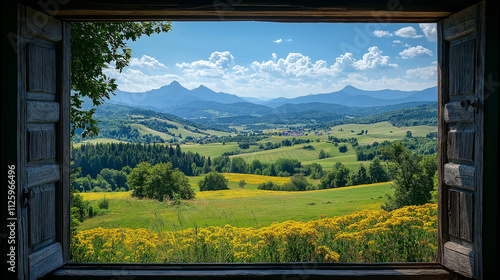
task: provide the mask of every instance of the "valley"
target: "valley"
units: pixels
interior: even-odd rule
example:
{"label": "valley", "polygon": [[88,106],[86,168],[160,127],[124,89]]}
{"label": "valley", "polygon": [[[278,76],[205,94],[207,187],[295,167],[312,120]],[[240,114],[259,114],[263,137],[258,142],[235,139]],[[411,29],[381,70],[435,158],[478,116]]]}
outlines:
{"label": "valley", "polygon": [[[253,258],[251,253],[259,249],[242,249],[241,245],[219,245],[225,242],[236,242],[247,233],[255,246],[270,246],[258,232],[281,227],[274,238],[287,248],[281,236],[294,236],[298,231],[295,227],[311,227],[321,232],[325,246],[311,246],[313,251],[331,247],[340,252],[343,247],[329,244],[334,235],[363,235],[366,231],[357,229],[360,215],[369,220],[380,216],[401,226],[397,231],[418,230],[420,240],[430,245],[408,257],[400,255],[390,257],[368,256],[365,261],[405,261],[425,252],[422,261],[431,261],[435,255],[435,228],[420,225],[434,225],[436,205],[426,204],[412,210],[402,209],[405,216],[417,215],[418,225],[399,221],[398,213],[392,221],[389,213],[381,209],[394,194],[393,179],[388,168],[390,159],[381,152],[399,143],[417,158],[432,158],[437,150],[437,105],[431,96],[436,88],[415,92],[382,91],[368,92],[349,87],[335,93],[305,96],[300,98],[250,102],[235,95],[214,92],[203,86],[189,91],[176,82],[151,92],[134,94],[119,92],[110,102],[98,107],[95,114],[99,122],[100,134],[94,139],[74,138],[72,151],[73,182],[77,241],[72,248],[75,260],[97,262],[104,260],[132,262],[188,262],[196,260],[202,262],[266,261],[265,257]],[[134,243],[138,236],[168,236],[180,236],[169,244],[165,238],[150,242],[151,248],[162,248],[140,256],[126,246],[119,250],[128,251],[123,259],[87,251],[85,244],[95,241],[98,248],[102,242]],[[385,228],[374,226],[372,240],[376,240],[379,249],[390,248],[385,242],[397,244],[402,237]],[[186,184],[192,193],[188,198],[175,194],[164,198],[155,193],[172,185],[173,181]],[[201,184],[212,175],[219,176],[226,188],[214,190],[202,190]],[[222,251],[225,258],[202,257],[199,246],[205,246]],[[137,182],[157,189],[148,191],[151,197],[137,197]],[[198,239],[198,232],[217,233],[212,245]],[[345,251],[335,260],[356,261],[363,257]],[[297,257],[311,262],[317,254],[301,254]],[[291,242],[305,242],[307,234]],[[351,103],[365,97],[369,102]],[[280,258],[284,258],[287,249],[281,249]],[[345,222],[345,227],[339,230],[338,223]],[[328,229],[318,225],[333,223]],[[365,248],[363,240],[355,248]],[[319,261],[335,261],[326,257]]]}

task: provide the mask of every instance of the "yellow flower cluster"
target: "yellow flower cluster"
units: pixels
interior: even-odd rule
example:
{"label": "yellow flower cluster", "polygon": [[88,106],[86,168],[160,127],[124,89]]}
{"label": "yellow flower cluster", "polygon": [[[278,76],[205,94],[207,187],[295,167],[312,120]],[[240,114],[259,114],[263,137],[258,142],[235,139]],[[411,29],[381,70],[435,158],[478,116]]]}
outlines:
{"label": "yellow flower cluster", "polygon": [[180,231],[169,231],[157,233],[144,229],[135,230],[122,228],[110,229],[99,228],[78,232],[72,240],[71,252],[73,262],[117,262],[150,263],[208,262],[213,263],[240,262],[424,262],[435,261],[437,254],[437,204],[427,204],[420,206],[410,206],[390,212],[379,210],[364,210],[349,215],[306,222],[292,221],[277,223],[259,229],[249,228],[239,228],[228,225],[222,227],[192,228]]}
{"label": "yellow flower cluster", "polygon": [[247,184],[254,184],[256,185],[270,181],[274,181],[273,182],[281,185],[282,184],[289,182],[290,178],[291,177],[280,177],[270,176],[260,175],[250,174],[228,173],[223,173],[224,177],[230,181],[233,182],[238,182],[244,179]]}

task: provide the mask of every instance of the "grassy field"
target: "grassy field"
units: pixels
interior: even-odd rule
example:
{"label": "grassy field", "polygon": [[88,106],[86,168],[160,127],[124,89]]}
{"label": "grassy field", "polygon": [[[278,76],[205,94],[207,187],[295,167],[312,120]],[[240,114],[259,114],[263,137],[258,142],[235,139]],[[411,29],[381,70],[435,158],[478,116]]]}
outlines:
{"label": "grassy field", "polygon": [[[359,162],[356,161],[356,153],[350,144],[346,144],[349,150],[345,153],[340,153],[338,147],[335,147],[333,144],[324,142],[315,142],[307,144],[303,144],[287,147],[283,147],[276,149],[245,154],[241,154],[232,156],[230,157],[241,157],[250,163],[254,160],[259,160],[265,163],[270,163],[274,162],[280,158],[296,159],[304,165],[313,163],[314,162],[321,164],[325,170],[330,170],[334,166],[336,162],[341,162],[351,169],[355,169],[359,167]],[[324,159],[319,159],[319,154],[322,149],[331,156]],[[303,145],[312,145],[315,149],[313,150],[303,149]]]}
{"label": "grassy field", "polygon": [[234,151],[238,149],[238,144],[235,142],[229,142],[224,145],[221,143],[200,144],[187,144],[181,145],[182,151],[189,151],[193,152],[198,153],[204,156],[208,156],[212,157],[219,156],[225,152],[230,152]]}
{"label": "grassy field", "polygon": [[86,140],[82,142],[72,144],[76,147],[78,147],[82,145],[83,144],[93,144],[110,143],[127,143],[127,142],[119,140],[114,139],[102,138],[96,138],[98,139],[94,139]]}
{"label": "grassy field", "polygon": [[[433,132],[437,132],[437,126],[426,126],[396,127],[388,122],[379,122],[381,123],[367,124],[352,124],[336,126],[331,128],[332,130],[329,135],[345,138],[356,137],[359,144],[370,144],[376,141],[379,142],[386,140],[392,141],[401,139],[406,136],[407,131],[411,131],[413,136],[426,136],[427,133]],[[368,134],[360,135],[355,135],[363,130],[368,130]],[[341,127],[343,131],[340,131]],[[351,132],[352,129],[355,132]]]}
{"label": "grassy field", "polygon": [[[193,137],[203,137],[207,134],[197,133],[190,130],[196,130],[196,127],[186,126],[190,129],[186,129],[185,126],[179,123],[171,121],[155,118],[143,118],[140,116],[135,115],[134,117],[140,121],[147,120],[155,120],[177,126],[177,129],[173,128],[168,128],[169,131],[177,136],[181,134],[183,138],[190,136]],[[171,135],[157,131],[146,126],[141,124],[136,123],[132,123],[130,126],[136,129],[142,134],[148,134],[157,135],[166,140],[169,140],[173,138]],[[230,135],[230,133],[220,131],[210,130],[200,130],[201,132],[206,133],[210,135],[225,136]]]}
{"label": "grassy field", "polygon": [[[314,142],[307,144],[303,144],[264,151],[258,150],[255,146],[251,146],[249,150],[242,150],[246,153],[230,156],[233,157],[242,157],[249,163],[256,159],[266,163],[274,162],[280,158],[296,159],[304,164],[310,164],[314,162],[321,164],[326,171],[331,170],[336,162],[341,162],[347,167],[352,170],[356,170],[361,163],[368,165],[368,162],[358,162],[356,159],[356,154],[351,145],[347,144],[349,150],[345,153],[340,153],[336,147],[330,143],[326,143],[329,134],[339,138],[349,138],[353,137],[357,138],[360,145],[372,144],[374,142],[381,142],[385,140],[392,141],[402,139],[406,136],[407,131],[411,131],[413,136],[424,136],[428,133],[437,131],[437,127],[429,126],[395,127],[387,121],[373,124],[354,124],[332,127],[331,131],[321,131],[324,135],[315,135],[311,133],[306,136],[300,136],[296,137],[288,136],[271,136],[256,143],[263,144],[267,142],[280,143],[284,140],[293,138],[302,139],[308,139]],[[220,155],[225,152],[231,152],[239,149],[238,144],[234,142],[224,144],[220,143],[182,145],[182,149],[186,151],[198,152],[202,155],[211,157]],[[319,153],[321,149],[330,154],[330,157],[325,159],[319,159]],[[310,145],[314,146],[315,150],[311,150],[301,149],[305,145]],[[363,130],[368,130],[368,134],[360,135],[356,135]],[[318,138],[321,142],[315,142]]]}
{"label": "grassy field", "polygon": [[[180,206],[173,206],[163,202],[145,199],[141,200],[131,197],[130,192],[122,193],[82,193],[85,200],[96,200],[105,197],[110,199],[109,209],[106,214],[86,220],[79,226],[79,231],[98,227],[109,228],[124,227],[133,229],[144,228],[156,231],[177,230],[196,227],[221,226],[228,224],[238,227],[253,227],[257,228],[270,225],[274,222],[283,222],[288,220],[303,221],[313,220],[322,217],[331,217],[343,215],[366,209],[380,209],[380,205],[387,200],[385,194],[392,193],[389,183],[375,184],[324,190],[300,192],[280,192],[257,190],[257,183],[270,180],[289,180],[286,178],[261,176],[257,175],[228,174],[230,190],[198,192],[197,183],[202,177],[190,177],[190,182],[197,192],[196,199],[189,201],[183,201]],[[238,187],[238,183],[243,177],[248,184],[243,188]]]}

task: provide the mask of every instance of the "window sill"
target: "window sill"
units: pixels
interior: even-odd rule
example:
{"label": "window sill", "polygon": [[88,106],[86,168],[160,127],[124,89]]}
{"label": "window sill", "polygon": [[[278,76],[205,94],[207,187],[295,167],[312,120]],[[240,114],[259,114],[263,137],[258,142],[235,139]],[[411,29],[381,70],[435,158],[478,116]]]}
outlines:
{"label": "window sill", "polygon": [[160,278],[179,279],[217,279],[221,278],[238,280],[259,278],[268,280],[275,279],[284,280],[289,279],[297,280],[330,279],[360,279],[368,277],[370,279],[457,279],[458,275],[448,270],[436,263],[405,263],[383,264],[335,264],[313,263],[286,263],[284,264],[68,264],[47,275],[42,279],[132,279],[156,279]]}

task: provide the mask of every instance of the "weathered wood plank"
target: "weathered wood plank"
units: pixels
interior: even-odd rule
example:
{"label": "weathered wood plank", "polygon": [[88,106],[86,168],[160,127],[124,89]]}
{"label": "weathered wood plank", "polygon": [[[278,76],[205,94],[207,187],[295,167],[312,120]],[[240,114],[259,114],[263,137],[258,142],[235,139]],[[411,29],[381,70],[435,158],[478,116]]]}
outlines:
{"label": "weathered wood plank", "polygon": [[278,280],[286,278],[319,280],[336,279],[370,279],[374,280],[401,279],[435,279],[454,279],[457,275],[436,264],[396,264],[392,265],[378,264],[374,265],[364,264],[333,265],[323,264],[309,264],[300,263],[296,264],[271,264],[267,265],[249,264],[244,265],[238,264],[211,264],[191,266],[187,264],[170,265],[166,264],[144,265],[126,265],[92,264],[69,264],[53,272],[43,279],[66,279],[70,277],[81,279],[108,279],[113,277],[118,279],[130,277],[136,279],[224,279],[230,280],[245,279],[255,279]]}
{"label": "weathered wood plank", "polygon": [[444,182],[449,186],[465,188],[470,190],[474,190],[475,174],[475,168],[472,166],[460,164],[448,163],[444,165]]}
{"label": "weathered wood plank", "polygon": [[61,165],[61,169],[60,180],[57,185],[59,191],[56,193],[57,197],[57,217],[56,221],[57,227],[57,237],[61,244],[62,248],[62,256],[64,264],[69,262],[70,240],[70,214],[71,210],[70,199],[70,190],[71,184],[70,179],[71,167],[70,156],[71,152],[70,141],[70,131],[71,127],[70,120],[70,104],[71,90],[70,92],[71,79],[70,75],[71,69],[71,48],[70,37],[71,25],[65,21],[62,25],[62,40],[57,53],[59,58],[57,66],[58,84],[57,83],[58,99],[60,106],[60,120],[57,124],[57,132],[58,130],[56,153],[57,160]]}
{"label": "weathered wood plank", "polygon": [[58,181],[60,178],[60,170],[59,165],[55,164],[48,165],[44,165],[37,167],[27,168],[27,177],[28,187],[31,187]]}
{"label": "weathered wood plank", "polygon": [[28,131],[29,136],[28,137],[28,143],[29,147],[28,149],[29,161],[36,161],[38,160],[55,158],[56,135],[54,130],[35,130],[33,131]]}
{"label": "weathered wood plank", "polygon": [[33,187],[31,189],[33,197],[30,199],[29,204],[28,210],[29,216],[28,220],[29,226],[29,234],[30,240],[29,245],[31,246],[36,244],[40,242],[40,236],[38,231],[40,219],[39,220],[40,213],[43,213],[41,208],[40,201],[40,192],[41,192],[39,187]]}
{"label": "weathered wood plank", "polygon": [[53,42],[57,42],[62,39],[61,30],[61,22],[49,16],[42,12],[37,11],[31,8],[26,8],[26,16],[25,20],[26,24],[26,31],[27,35]]}
{"label": "weathered wood plank", "polygon": [[49,239],[55,236],[55,185],[52,183],[31,188],[33,192],[33,196],[30,200],[29,212],[30,238],[30,246],[32,246]]}
{"label": "weathered wood plank", "polygon": [[53,101],[56,99],[55,94],[42,92],[28,92],[27,95],[27,100],[46,101]]}
{"label": "weathered wood plank", "polygon": [[41,46],[33,44],[28,44],[28,55],[27,64],[28,78],[28,91],[32,92],[55,93],[56,87],[55,50],[51,48]]}
{"label": "weathered wood plank", "polygon": [[258,20],[292,22],[319,22],[323,21],[366,22],[435,22],[448,16],[476,2],[463,0],[455,1],[452,6],[444,0],[421,0],[417,2],[412,0],[386,1],[382,0],[350,1],[346,0],[328,1],[307,1],[293,0],[283,1],[275,0],[269,1],[265,0],[237,1],[228,0],[206,1],[202,0],[184,1],[180,0],[168,1],[155,0],[141,1],[113,1],[70,1],[58,6],[54,16],[62,20],[77,21],[95,20],[99,21],[140,20],[205,21],[236,20]]}
{"label": "weathered wood plank", "polygon": [[41,122],[39,123],[48,122],[57,122],[59,119],[59,103],[55,102],[30,101],[27,101],[27,122]]}
{"label": "weathered wood plank", "polygon": [[459,237],[463,239],[468,241],[472,241],[473,233],[473,200],[472,195],[468,193],[460,192],[460,218]]}
{"label": "weathered wood plank", "polygon": [[[491,174],[486,173],[484,168],[486,155],[493,151],[485,147],[485,137],[486,133],[491,137],[491,132],[495,130],[494,126],[489,126],[485,125],[485,113],[484,104],[477,109],[476,114],[475,129],[477,132],[475,139],[475,166],[476,170],[475,179],[475,191],[473,197],[474,203],[473,220],[475,225],[473,225],[473,246],[475,254],[474,275],[477,279],[481,279],[485,278],[483,275],[489,255],[484,253],[483,244],[485,235],[489,235],[489,231],[483,230],[485,226],[484,215],[490,215],[484,211],[493,211],[485,203],[485,196],[492,194],[484,190],[487,184],[483,181],[485,177],[491,176]],[[475,80],[475,97],[482,103],[492,92],[490,91],[487,95],[484,90],[489,87],[483,82],[486,80],[485,70],[486,66],[486,59],[490,60],[492,58],[486,55],[486,19],[485,12],[486,6],[484,0],[476,6],[477,16],[476,38],[475,68],[476,66]],[[495,48],[494,52],[498,54],[498,45],[494,47],[490,45],[489,49]],[[496,91],[498,97],[498,87]],[[491,100],[487,102],[495,102]],[[498,187],[494,186],[495,190]]]}
{"label": "weathered wood plank", "polygon": [[437,34],[438,39],[437,41],[438,77],[438,151],[437,155],[438,161],[438,217],[440,221],[438,224],[438,252],[437,261],[443,264],[444,252],[444,244],[448,239],[448,197],[447,188],[444,182],[444,164],[446,163],[447,137],[447,125],[443,118],[445,104],[449,102],[448,85],[448,67],[446,67],[449,58],[447,50],[447,45],[443,39],[443,21],[437,23]]}
{"label": "weathered wood plank", "polygon": [[460,195],[458,191],[454,190],[448,190],[448,227],[449,225],[448,232],[449,234],[458,237],[460,234],[459,230],[460,220],[459,222],[460,216],[460,208],[459,201],[460,203],[459,197]]}
{"label": "weathered wood plank", "polygon": [[467,41],[450,47],[449,53],[450,57],[449,66],[449,91],[451,95],[459,95],[465,93],[472,93],[474,90],[475,54],[475,40],[469,40]]}
{"label": "weathered wood plank", "polygon": [[474,32],[476,27],[476,19],[477,15],[476,13],[476,9],[467,8],[459,12],[452,15],[443,22],[443,39],[447,41],[451,41],[457,38],[465,36]]}
{"label": "weathered wood plank", "polygon": [[39,214],[41,216],[39,229],[40,231],[40,238],[42,241],[47,240],[55,236],[56,232],[55,231],[56,226],[55,215],[55,207],[56,203],[55,198],[55,184],[48,184],[41,187],[41,199],[40,197],[41,202],[42,210]]}
{"label": "weathered wood plank", "polygon": [[472,194],[461,191],[452,189],[449,190],[448,201],[449,229],[449,234],[456,237],[463,239],[467,241],[472,241],[472,236],[473,213],[473,209]]}
{"label": "weathered wood plank", "polygon": [[46,274],[63,265],[61,244],[57,243],[52,243],[54,244],[48,246],[29,255],[28,259],[29,265],[30,275],[30,279],[36,279]]}
{"label": "weathered wood plank", "polygon": [[450,102],[445,105],[443,113],[443,116],[446,123],[463,123],[461,124],[469,123],[473,123],[474,121],[474,109],[472,106],[467,109],[463,108],[460,103],[461,102]]}
{"label": "weathered wood plank", "polygon": [[448,135],[447,152],[448,160],[455,160],[474,161],[474,137],[475,133],[474,130],[449,130]]}
{"label": "weathered wood plank", "polygon": [[474,264],[474,251],[471,249],[455,243],[453,242],[446,242],[444,246],[444,254],[447,256],[444,260],[444,266],[450,269],[467,277],[473,278]]}

